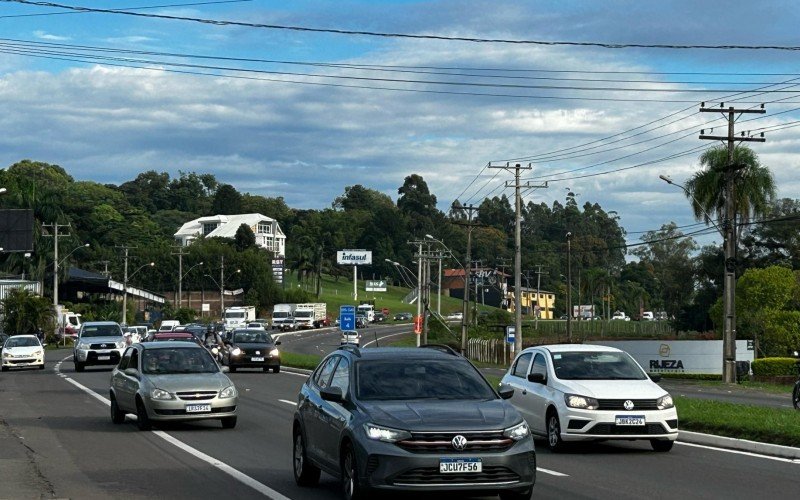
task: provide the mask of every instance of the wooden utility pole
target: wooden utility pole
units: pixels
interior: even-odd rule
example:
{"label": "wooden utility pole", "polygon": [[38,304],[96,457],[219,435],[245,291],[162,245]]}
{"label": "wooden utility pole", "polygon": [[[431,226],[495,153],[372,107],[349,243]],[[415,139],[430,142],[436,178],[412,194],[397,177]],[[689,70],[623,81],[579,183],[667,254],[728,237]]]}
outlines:
{"label": "wooden utility pole", "polygon": [[741,137],[736,137],[734,128],[736,115],[747,114],[762,114],[766,112],[762,105],[760,109],[736,109],[731,106],[726,109],[721,102],[719,108],[707,108],[702,102],[700,112],[722,113],[728,120],[728,136],[718,136],[706,135],[702,129],[699,139],[708,140],[718,140],[727,143],[728,158],[725,173],[725,188],[724,193],[725,199],[723,229],[725,268],[723,300],[723,383],[736,383],[736,324],[735,311],[736,261],[736,226],[735,174],[742,166],[734,165],[734,151],[736,142],[765,142],[764,137],[745,137],[743,132]]}
{"label": "wooden utility pole", "polygon": [[464,268],[464,284],[462,308],[461,339],[461,343],[460,350],[462,355],[466,355],[468,339],[468,321],[469,287],[471,259],[471,237],[473,228],[479,224],[473,222],[473,215],[480,209],[473,205],[459,206],[453,205],[452,210],[464,210],[467,214],[467,222],[455,222],[456,224],[468,226],[467,233],[466,264]]}

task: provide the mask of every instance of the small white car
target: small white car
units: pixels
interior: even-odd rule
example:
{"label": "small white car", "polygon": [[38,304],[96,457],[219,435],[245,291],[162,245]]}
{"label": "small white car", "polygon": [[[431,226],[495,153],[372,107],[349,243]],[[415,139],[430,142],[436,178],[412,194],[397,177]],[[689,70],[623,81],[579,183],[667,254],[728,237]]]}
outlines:
{"label": "small white car", "polygon": [[462,320],[463,318],[463,313],[461,312],[451,312],[446,318],[446,319],[451,320]]}
{"label": "small white car", "polygon": [[616,311],[612,316],[611,320],[615,320],[630,321],[630,317],[625,314],[624,312],[620,311]]}
{"label": "small white car", "polygon": [[341,332],[341,340],[340,345],[350,344],[352,345],[359,346],[361,337],[360,333],[354,330],[345,330]]}
{"label": "small white car", "polygon": [[36,367],[43,370],[45,366],[45,358],[44,349],[38,338],[34,335],[15,335],[9,337],[2,346],[2,362],[1,360],[2,371],[7,371],[11,368]]}
{"label": "small white car", "polygon": [[560,451],[568,441],[610,440],[649,440],[654,451],[665,452],[670,450],[678,435],[678,417],[671,396],[655,382],[661,378],[657,375],[649,376],[630,355],[618,349],[598,345],[565,344],[537,346],[523,350],[517,357],[500,383],[515,389],[510,401],[522,414],[533,433],[546,437],[549,448],[554,451]]}

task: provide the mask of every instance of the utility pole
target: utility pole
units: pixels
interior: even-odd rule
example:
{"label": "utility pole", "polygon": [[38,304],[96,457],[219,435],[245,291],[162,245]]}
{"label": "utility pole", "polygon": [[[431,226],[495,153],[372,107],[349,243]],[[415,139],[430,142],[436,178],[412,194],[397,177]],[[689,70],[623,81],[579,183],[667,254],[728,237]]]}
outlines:
{"label": "utility pole", "polygon": [[732,106],[725,108],[724,103],[720,103],[720,108],[706,108],[703,102],[699,112],[710,112],[727,114],[728,126],[728,136],[718,136],[706,135],[702,129],[699,139],[710,140],[719,140],[727,143],[727,151],[728,155],[725,176],[725,199],[723,229],[725,268],[723,302],[723,383],[736,383],[736,320],[735,316],[736,256],[736,233],[735,220],[736,216],[735,183],[735,174],[738,169],[734,163],[734,151],[736,142],[765,142],[764,137],[745,137],[743,132],[741,137],[736,137],[734,128],[736,115],[747,114],[762,114],[766,112],[763,105],[758,109],[736,109]]}
{"label": "utility pole", "polygon": [[[540,290],[541,280],[541,276],[543,273],[542,268],[545,267],[541,264],[536,264],[537,269],[538,270],[534,272],[537,274],[536,302],[536,303],[539,308],[539,315],[534,310],[534,315],[535,329],[539,330],[538,329],[538,321],[541,314],[542,309],[540,303],[541,294]],[[545,302],[545,311],[546,309],[546,300]]]}
{"label": "utility pole", "polygon": [[224,255],[225,254],[221,255],[220,274],[220,311],[221,317],[224,322],[224,308],[225,310],[224,303]]}
{"label": "utility pole", "polygon": [[58,304],[58,241],[59,237],[69,237],[71,234],[59,234],[59,228],[65,228],[70,226],[67,224],[62,224],[54,223],[52,224],[43,224],[42,228],[50,228],[54,231],[52,235],[42,235],[46,237],[53,237],[54,243],[54,254],[53,289],[53,303],[54,309]]}
{"label": "utility pole", "polygon": [[120,246],[115,247],[120,248],[124,250],[124,257],[123,300],[122,323],[127,325],[127,304],[128,272],[128,264],[129,250],[137,248],[138,247]]}
{"label": "utility pole", "polygon": [[172,255],[177,255],[179,258],[179,270],[178,277],[179,275],[178,286],[178,291],[177,300],[178,308],[182,308],[182,279],[183,275],[182,268],[182,257],[187,254],[183,252],[184,247],[179,245],[177,253],[172,253]]}
{"label": "utility pole", "polygon": [[566,233],[567,245],[567,268],[568,272],[567,279],[567,338],[569,344],[572,340],[572,330],[571,326],[572,314],[572,309],[571,266],[571,239],[572,235],[571,231]]}
{"label": "utility pole", "polygon": [[515,338],[514,351],[519,352],[523,349],[522,328],[521,303],[521,190],[523,187],[527,189],[543,188],[547,188],[547,183],[540,185],[533,185],[526,181],[524,186],[520,184],[520,170],[532,170],[531,164],[524,166],[516,164],[512,168],[509,163],[499,166],[489,165],[490,168],[499,168],[511,172],[513,169],[514,175],[514,179],[513,184],[506,182],[506,187],[515,187],[515,254],[514,258],[515,288]]}
{"label": "utility pole", "polygon": [[453,205],[451,209],[465,211],[467,214],[467,222],[453,222],[456,224],[467,226],[466,266],[464,268],[464,289],[462,307],[461,340],[460,350],[462,355],[466,355],[468,340],[468,319],[469,289],[471,256],[471,237],[473,228],[479,224],[473,222],[473,214],[480,209],[472,205],[459,206]]}

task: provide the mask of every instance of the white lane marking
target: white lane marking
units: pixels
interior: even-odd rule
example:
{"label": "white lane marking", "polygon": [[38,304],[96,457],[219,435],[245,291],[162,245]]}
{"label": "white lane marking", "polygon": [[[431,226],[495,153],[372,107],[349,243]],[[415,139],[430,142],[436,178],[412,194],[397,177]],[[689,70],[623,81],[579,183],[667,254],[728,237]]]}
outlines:
{"label": "white lane marking", "polygon": [[559,477],[569,477],[569,475],[567,474],[542,468],[541,467],[537,467],[537,471],[543,473],[548,474]]}
{"label": "white lane marking", "polygon": [[787,463],[800,464],[800,459],[794,459],[779,457],[775,457],[751,452],[728,449],[724,448],[677,441],[676,444],[722,452],[747,456],[783,462]]}
{"label": "white lane marking", "polygon": [[284,403],[292,405],[297,406],[298,403],[293,401],[282,399],[278,399],[278,401]]}
{"label": "white lane marking", "polygon": [[386,338],[395,336],[400,335],[408,334],[410,332],[400,332],[398,333],[386,335],[375,340],[373,340],[362,345],[364,346],[361,347],[366,347],[371,344],[386,339]]}
{"label": "white lane marking", "polygon": [[290,371],[282,370],[281,373],[286,374],[297,376],[305,377],[307,378],[309,374],[307,373],[299,373]]}
{"label": "white lane marking", "polygon": [[[171,444],[199,459],[208,463],[242,483],[250,487],[265,496],[274,500],[290,500],[290,499],[269,487],[225,463],[198,450],[186,444],[163,431],[152,431],[150,432]],[[67,376],[63,377],[70,383],[89,395],[99,400],[107,406],[110,406],[110,401],[85,386]],[[62,362],[73,356],[68,356],[60,361],[55,367],[56,373],[60,373],[60,366]]]}

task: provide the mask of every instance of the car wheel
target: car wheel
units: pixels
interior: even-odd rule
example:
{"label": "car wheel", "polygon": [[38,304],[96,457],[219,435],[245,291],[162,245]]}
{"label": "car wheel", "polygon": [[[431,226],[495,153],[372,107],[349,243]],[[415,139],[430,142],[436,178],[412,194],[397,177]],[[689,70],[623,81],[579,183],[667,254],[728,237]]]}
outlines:
{"label": "car wheel", "polygon": [[262,369],[263,373],[264,371],[265,373],[270,371],[270,368],[268,367],[263,367]]}
{"label": "car wheel", "polygon": [[136,407],[137,425],[140,431],[148,431],[152,429],[152,424],[147,414],[146,410],[142,401],[137,398],[136,403]]}
{"label": "car wheel", "polygon": [[669,440],[665,440],[651,439],[650,442],[652,449],[657,452],[669,452],[673,447],[674,441]]}
{"label": "car wheel", "polygon": [[120,410],[117,403],[116,399],[112,394],[111,399],[110,409],[111,415],[111,419],[114,424],[122,424],[125,420],[125,413]]}
{"label": "car wheel", "polygon": [[6,372],[10,369],[8,367],[4,366],[1,369],[2,372]]}
{"label": "car wheel", "polygon": [[237,417],[235,416],[231,416],[233,417],[226,417],[221,419],[221,423],[223,428],[226,429],[232,429],[236,427],[237,421]]}
{"label": "car wheel", "polygon": [[551,410],[548,414],[547,419],[547,443],[550,450],[554,452],[562,451],[564,447],[564,443],[561,437],[560,423],[557,412],[555,410]]}
{"label": "car wheel", "polygon": [[794,408],[800,410],[800,381],[795,384],[793,391],[792,399]]}
{"label": "car wheel", "polygon": [[341,457],[341,483],[343,496],[345,500],[362,500],[368,496],[366,492],[359,482],[357,461],[352,446],[348,444],[344,446]]}
{"label": "car wheel", "polygon": [[38,368],[41,370],[43,370],[45,368],[45,364],[43,364],[45,363],[41,364]]}
{"label": "car wheel", "polygon": [[307,486],[316,486],[320,478],[320,469],[311,464],[307,459],[304,441],[301,430],[298,427],[294,432],[293,463],[293,471],[295,480],[298,486],[304,487]]}
{"label": "car wheel", "polygon": [[273,373],[279,373],[280,371],[280,366],[277,366],[272,368]]}
{"label": "car wheel", "polygon": [[76,362],[74,364],[75,371],[78,372],[83,372],[85,367],[84,363]]}
{"label": "car wheel", "polygon": [[229,372],[231,373],[235,373],[237,371],[237,367],[233,366],[229,366]]}
{"label": "car wheel", "polygon": [[532,497],[533,487],[521,491],[507,490],[499,492],[499,496],[500,500],[528,500]]}

